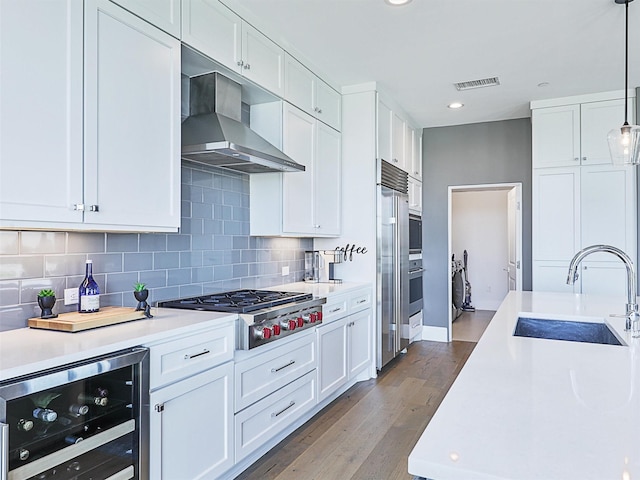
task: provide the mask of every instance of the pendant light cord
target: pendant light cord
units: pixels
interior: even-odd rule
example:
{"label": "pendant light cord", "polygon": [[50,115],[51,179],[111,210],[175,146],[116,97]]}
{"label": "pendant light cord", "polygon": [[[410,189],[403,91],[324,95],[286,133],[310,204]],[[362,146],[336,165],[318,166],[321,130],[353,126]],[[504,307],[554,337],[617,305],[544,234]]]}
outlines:
{"label": "pendant light cord", "polygon": [[628,16],[629,0],[625,0],[625,106],[624,104],[625,112],[625,120],[624,125],[627,126],[628,124],[628,115],[627,117],[628,109],[628,48]]}

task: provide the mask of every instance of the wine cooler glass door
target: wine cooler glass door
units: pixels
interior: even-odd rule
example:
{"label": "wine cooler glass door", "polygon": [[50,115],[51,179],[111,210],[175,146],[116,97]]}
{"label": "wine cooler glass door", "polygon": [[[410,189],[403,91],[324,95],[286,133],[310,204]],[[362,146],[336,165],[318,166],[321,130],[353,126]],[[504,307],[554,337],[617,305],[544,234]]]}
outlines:
{"label": "wine cooler glass door", "polygon": [[142,397],[145,391],[148,399],[148,369],[146,365],[147,349],[135,349],[116,354],[18,379],[0,385],[0,421],[4,422],[3,432],[2,473],[10,480],[38,478],[107,478],[118,473],[118,478],[142,478],[141,465],[146,466],[146,461],[140,462],[140,456],[145,454],[145,447],[141,448],[141,421],[147,417],[140,409],[149,402]]}

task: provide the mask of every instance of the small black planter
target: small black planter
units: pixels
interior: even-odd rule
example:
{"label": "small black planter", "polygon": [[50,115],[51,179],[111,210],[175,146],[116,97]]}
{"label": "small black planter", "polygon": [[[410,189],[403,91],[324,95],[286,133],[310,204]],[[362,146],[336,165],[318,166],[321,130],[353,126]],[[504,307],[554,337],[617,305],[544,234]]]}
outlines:
{"label": "small black planter", "polygon": [[56,302],[56,296],[49,296],[41,297],[37,297],[38,304],[42,311],[41,316],[44,319],[57,318],[58,316],[57,314],[53,314],[52,309]]}
{"label": "small black planter", "polygon": [[153,318],[150,312],[150,307],[146,301],[148,297],[149,293],[148,288],[140,291],[134,291],[134,296],[138,302],[136,309],[136,311],[144,311],[145,316],[148,318]]}

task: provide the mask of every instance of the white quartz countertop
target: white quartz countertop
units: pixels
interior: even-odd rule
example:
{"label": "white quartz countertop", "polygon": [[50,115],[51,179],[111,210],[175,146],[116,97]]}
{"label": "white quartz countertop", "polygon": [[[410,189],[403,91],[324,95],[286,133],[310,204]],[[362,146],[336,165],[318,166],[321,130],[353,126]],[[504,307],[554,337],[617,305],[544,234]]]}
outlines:
{"label": "white quartz countertop", "polygon": [[236,314],[157,308],[151,310],[154,317],[150,319],[143,319],[74,333],[57,331],[26,328],[11,330],[0,333],[0,381],[28,374],[120,350],[140,345],[146,345],[200,330],[233,323],[237,317]]}
{"label": "white quartz countertop", "polygon": [[[408,467],[411,474],[435,480],[510,479],[570,480],[640,479],[640,341],[624,331],[624,318],[608,317],[612,313],[623,313],[625,300],[581,295],[528,292],[510,292],[493,319],[442,403],[409,456]],[[540,313],[539,317],[565,319],[576,317],[583,321],[608,322],[627,346],[618,346],[518,337],[512,335],[519,313]]]}

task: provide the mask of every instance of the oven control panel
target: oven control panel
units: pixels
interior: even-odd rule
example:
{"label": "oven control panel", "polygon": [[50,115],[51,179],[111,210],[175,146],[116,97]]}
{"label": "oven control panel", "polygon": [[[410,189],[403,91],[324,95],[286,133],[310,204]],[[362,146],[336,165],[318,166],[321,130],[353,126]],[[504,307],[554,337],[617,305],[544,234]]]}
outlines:
{"label": "oven control panel", "polygon": [[275,309],[268,315],[245,315],[241,314],[238,323],[238,349],[246,350],[258,347],[313,327],[322,323],[322,305],[327,299],[317,299],[307,305],[297,305],[296,308]]}

